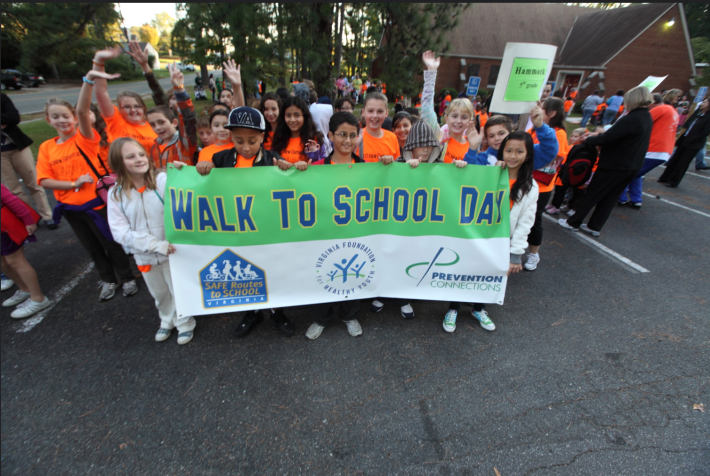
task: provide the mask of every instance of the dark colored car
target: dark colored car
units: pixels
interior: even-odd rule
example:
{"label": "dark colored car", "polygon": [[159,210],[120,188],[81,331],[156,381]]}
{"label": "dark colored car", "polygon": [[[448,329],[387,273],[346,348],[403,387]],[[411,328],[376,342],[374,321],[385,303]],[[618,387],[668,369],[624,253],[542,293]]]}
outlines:
{"label": "dark colored car", "polygon": [[17,90],[21,89],[24,85],[22,81],[22,74],[13,70],[1,70],[1,79],[2,85],[6,88],[13,88]]}
{"label": "dark colored car", "polygon": [[42,84],[46,84],[46,80],[40,75],[36,73],[26,73],[16,70],[9,69],[4,71],[4,73],[19,75],[24,86],[38,87]]}

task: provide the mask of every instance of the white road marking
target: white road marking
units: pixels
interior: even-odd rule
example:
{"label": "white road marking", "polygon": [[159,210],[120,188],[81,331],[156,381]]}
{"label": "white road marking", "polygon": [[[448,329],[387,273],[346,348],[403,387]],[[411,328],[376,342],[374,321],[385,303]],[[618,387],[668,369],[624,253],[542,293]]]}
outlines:
{"label": "white road marking", "polygon": [[23,326],[16,333],[25,333],[30,331],[45,318],[48,313],[72,290],[73,290],[86,275],[94,269],[94,263],[92,262],[85,267],[79,275],[73,278],[70,282],[65,285],[51,298],[52,304],[47,308],[41,311],[25,321],[24,320]]}
{"label": "white road marking", "polygon": [[685,206],[679,204],[659,197],[659,196],[652,194],[647,193],[642,191],[643,195],[653,198],[655,198],[661,201],[684,209],[698,214],[706,217],[710,218],[710,214],[704,213]]}
{"label": "white road marking", "polygon": [[[590,245],[594,247],[600,252],[605,254],[617,260],[636,271],[642,273],[648,273],[650,271],[620,254],[612,250],[604,245],[593,239],[583,234],[585,233],[581,230],[577,232],[572,232],[572,235]],[[555,223],[559,220],[545,213],[543,213],[543,217]]]}

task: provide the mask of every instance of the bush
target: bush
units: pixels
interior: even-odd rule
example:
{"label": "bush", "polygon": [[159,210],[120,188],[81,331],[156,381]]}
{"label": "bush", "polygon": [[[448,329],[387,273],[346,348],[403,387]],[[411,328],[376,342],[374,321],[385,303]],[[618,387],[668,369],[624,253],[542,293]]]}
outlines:
{"label": "bush", "polygon": [[582,105],[584,101],[582,100],[576,101],[572,109],[571,113],[578,114],[582,115]]}
{"label": "bush", "polygon": [[443,92],[446,92],[447,94],[451,95],[452,99],[458,98],[457,97],[459,93],[460,92],[453,88],[444,88],[437,94],[436,99],[440,97]]}
{"label": "bush", "polygon": [[139,79],[143,77],[143,73],[141,67],[136,63],[134,63],[130,57],[126,55],[122,55],[117,58],[107,61],[105,70],[109,73],[120,73],[121,75],[120,79],[123,80]]}

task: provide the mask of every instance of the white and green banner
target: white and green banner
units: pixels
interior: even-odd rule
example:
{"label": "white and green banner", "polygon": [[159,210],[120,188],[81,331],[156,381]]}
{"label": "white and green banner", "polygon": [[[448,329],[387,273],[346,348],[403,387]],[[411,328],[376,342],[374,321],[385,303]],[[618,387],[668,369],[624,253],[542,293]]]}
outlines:
{"label": "white and green banner", "polygon": [[169,257],[178,312],[180,316],[209,314],[369,298],[385,297],[503,304],[509,264],[509,185],[507,172],[495,167],[471,166],[460,169],[448,164],[422,164],[416,169],[397,163],[389,165],[367,164],[310,166],[307,171],[282,171],[275,167],[213,169],[208,176],[200,176],[193,167],[169,168],[165,200],[165,223],[167,240],[176,246],[177,252]]}

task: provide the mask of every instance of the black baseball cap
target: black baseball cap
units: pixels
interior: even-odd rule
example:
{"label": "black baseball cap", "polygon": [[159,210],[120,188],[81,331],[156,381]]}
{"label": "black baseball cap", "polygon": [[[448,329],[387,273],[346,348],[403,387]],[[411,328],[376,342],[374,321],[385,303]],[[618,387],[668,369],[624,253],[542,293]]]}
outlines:
{"label": "black baseball cap", "polygon": [[265,124],[265,120],[260,111],[251,107],[244,106],[232,110],[229,115],[229,120],[228,124],[224,126],[226,129],[239,128],[248,128],[258,130],[263,132],[266,129]]}

